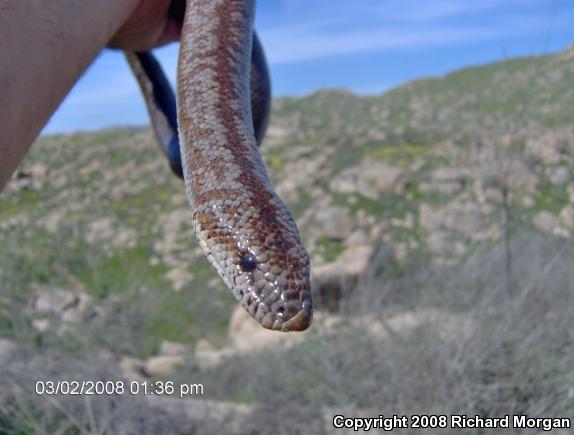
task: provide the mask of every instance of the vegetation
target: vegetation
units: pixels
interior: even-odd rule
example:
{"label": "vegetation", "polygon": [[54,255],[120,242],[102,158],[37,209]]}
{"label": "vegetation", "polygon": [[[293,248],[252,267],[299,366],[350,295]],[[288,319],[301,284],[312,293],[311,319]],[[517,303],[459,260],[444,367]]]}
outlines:
{"label": "vegetation", "polygon": [[[343,271],[354,248],[370,246],[368,265],[337,294],[337,310],[317,296],[318,318],[308,335],[245,354],[232,346],[227,333],[235,302],[197,247],[182,182],[171,174],[148,129],[124,129],[42,137],[0,198],[0,434],[171,433],[265,433],[270,426],[278,433],[330,433],[330,415],[429,414],[572,416],[574,410],[573,259],[574,213],[574,79],[572,50],[549,56],[517,59],[455,72],[444,77],[418,80],[379,96],[360,97],[346,91],[327,90],[300,99],[284,98],[274,101],[272,121],[263,151],[270,175],[298,221],[316,271],[330,264]],[[188,349],[184,364],[168,376],[148,375],[147,380],[202,381],[207,393],[203,401],[157,400],[144,396],[82,397],[38,397],[33,390],[36,380],[116,380],[126,378],[125,361],[147,361],[161,354],[164,342],[174,342]],[[221,359],[206,367],[197,355],[206,347]],[[220,415],[225,415],[228,426],[209,426]],[[212,419],[198,417],[198,408],[210,410]],[[487,431],[456,431],[452,433],[492,433]]]}

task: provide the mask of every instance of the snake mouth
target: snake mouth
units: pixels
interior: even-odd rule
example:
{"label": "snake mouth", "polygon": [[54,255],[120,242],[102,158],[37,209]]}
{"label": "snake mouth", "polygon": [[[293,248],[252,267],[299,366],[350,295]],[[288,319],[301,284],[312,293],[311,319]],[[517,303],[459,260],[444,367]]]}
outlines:
{"label": "snake mouth", "polygon": [[[251,316],[263,326],[264,328],[284,332],[306,330],[312,322],[312,304],[311,293],[306,290],[292,290],[288,289],[281,292],[277,289],[270,294],[264,294],[255,288],[251,287],[248,293],[243,296],[241,303]],[[305,289],[309,289],[306,285]]]}
{"label": "snake mouth", "polygon": [[[312,305],[310,292],[303,291],[298,294],[298,299],[293,299],[286,301],[281,300],[272,306],[272,313],[275,320],[268,325],[261,322],[264,327],[285,332],[294,331],[302,331],[307,329],[310,325],[312,321]],[[284,292],[284,294],[290,292]],[[280,305],[276,307],[279,303]]]}
{"label": "snake mouth", "polygon": [[260,322],[263,327],[267,329],[281,331],[281,332],[302,331],[308,329],[312,322],[312,310],[309,304],[303,303],[299,310],[289,316],[280,310],[277,313],[269,312],[262,318]]}
{"label": "snake mouth", "polygon": [[310,297],[307,301],[304,301],[300,310],[292,317],[284,321],[282,325],[280,330],[285,332],[294,331],[304,331],[309,327],[312,322],[312,309]]}

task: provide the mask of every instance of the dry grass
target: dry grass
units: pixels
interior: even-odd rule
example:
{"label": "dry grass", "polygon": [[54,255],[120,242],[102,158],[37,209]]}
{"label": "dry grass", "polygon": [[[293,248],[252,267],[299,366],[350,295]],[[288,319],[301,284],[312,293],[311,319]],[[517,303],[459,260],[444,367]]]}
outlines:
{"label": "dry grass", "polygon": [[23,355],[4,366],[0,374],[0,434],[116,434],[120,435],[174,433],[181,427],[190,428],[189,424],[179,421],[161,410],[153,410],[143,396],[100,396],[96,395],[82,396],[38,396],[34,391],[34,386],[37,380],[73,380],[114,381],[122,378],[120,374],[112,368],[93,357],[89,361],[64,359],[56,355],[45,354]]}
{"label": "dry grass", "polygon": [[572,416],[574,409],[574,289],[573,247],[566,241],[536,237],[514,243],[515,261],[514,294],[509,296],[505,291],[503,251],[499,249],[473,257],[459,266],[442,269],[419,270],[394,281],[385,283],[374,281],[363,286],[346,305],[347,314],[390,323],[398,313],[426,313],[430,308],[436,314],[405,330],[396,329],[392,334],[368,334],[362,327],[343,326],[286,351],[276,349],[265,354],[231,362],[222,370],[215,370],[206,382],[212,392],[221,398],[242,397],[255,399],[262,404],[254,429],[278,422],[276,408],[282,412],[280,433],[304,432],[305,428],[322,409],[350,408],[368,415],[431,413],[500,416],[507,414],[525,414],[529,416]]}
{"label": "dry grass", "polygon": [[[419,266],[399,278],[383,282],[376,278],[364,282],[346,301],[342,315],[347,319],[330,328],[324,328],[305,341],[290,348],[274,348],[252,356],[238,356],[215,368],[201,371],[192,364],[183,370],[176,379],[201,381],[209,399],[254,405],[256,411],[242,423],[241,433],[267,433],[270,426],[274,433],[325,433],[334,412],[342,410],[348,415],[411,414],[428,413],[497,416],[508,414],[563,417],[574,415],[574,399],[574,248],[567,241],[536,236],[514,241],[513,294],[505,292],[504,250],[498,248],[472,257],[459,265],[446,268],[426,268]],[[0,434],[43,433],[179,433],[191,430],[196,422],[185,420],[185,416],[152,409],[143,397],[78,399],[63,398],[41,399],[32,393],[34,381],[40,379],[118,379],[119,374],[111,368],[98,365],[95,353],[90,359],[61,359],[54,355],[21,353],[3,367],[0,376]],[[198,433],[212,433],[213,428],[197,427]],[[402,317],[416,320],[408,324],[395,321]],[[382,325],[391,329],[369,329],[369,325]]]}

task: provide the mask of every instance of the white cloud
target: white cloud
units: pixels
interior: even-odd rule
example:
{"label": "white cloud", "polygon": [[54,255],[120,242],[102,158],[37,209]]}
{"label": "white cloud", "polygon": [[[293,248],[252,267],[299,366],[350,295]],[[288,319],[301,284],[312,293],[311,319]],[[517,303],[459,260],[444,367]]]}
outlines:
{"label": "white cloud", "polygon": [[357,30],[342,32],[338,34],[323,34],[303,28],[284,28],[261,32],[269,62],[277,64],[300,61],[335,55],[365,52],[370,52],[401,48],[422,48],[440,45],[459,44],[474,41],[494,38],[498,35],[492,29],[472,27],[460,28],[427,27],[419,29],[396,27],[389,27],[373,30]]}
{"label": "white cloud", "polygon": [[388,19],[400,20],[406,23],[411,22],[421,22],[438,21],[460,16],[472,14],[498,8],[511,6],[514,4],[519,4],[523,7],[534,2],[531,0],[485,0],[475,1],[453,0],[435,0],[426,2],[416,1],[392,0],[388,1],[378,2],[377,12]]}
{"label": "white cloud", "polygon": [[66,103],[68,106],[80,109],[84,107],[113,101],[130,99],[139,94],[139,89],[133,77],[128,80],[123,77],[110,78],[110,81],[104,85],[100,84],[93,86],[83,82],[80,83],[77,88],[74,88],[67,98]]}
{"label": "white cloud", "polygon": [[393,49],[425,48],[440,45],[454,45],[530,33],[544,26],[548,17],[540,12],[549,12],[554,0],[486,0],[476,1],[454,0],[436,0],[425,2],[410,0],[360,0],[351,3],[347,0],[285,0],[283,4],[284,19],[279,26],[259,28],[270,63],[281,64],[337,55],[362,52],[375,52]]}

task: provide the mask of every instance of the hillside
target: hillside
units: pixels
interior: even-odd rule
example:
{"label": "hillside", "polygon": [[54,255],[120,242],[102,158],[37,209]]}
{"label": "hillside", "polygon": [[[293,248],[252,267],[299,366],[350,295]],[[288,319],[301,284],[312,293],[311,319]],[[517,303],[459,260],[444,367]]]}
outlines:
{"label": "hillside", "polygon": [[[548,346],[572,347],[574,337],[565,331],[571,315],[565,310],[545,311],[557,297],[571,301],[569,268],[572,258],[568,242],[574,233],[574,50],[547,56],[522,58],[453,72],[443,77],[416,80],[380,96],[358,96],[342,90],[326,90],[301,98],[282,98],[274,101],[271,122],[262,148],[268,171],[278,191],[292,210],[312,259],[314,294],[319,311],[316,329],[300,341],[283,338],[265,360],[288,371],[293,348],[311,356],[301,361],[296,387],[284,385],[267,370],[260,377],[295,396],[300,394],[314,406],[340,407],[352,404],[367,409],[382,398],[371,392],[360,399],[364,384],[349,381],[349,401],[343,400],[345,382],[331,390],[338,369],[325,366],[324,383],[315,384],[304,376],[322,365],[325,354],[338,361],[329,343],[338,343],[364,358],[383,358],[372,346],[382,340],[394,366],[376,366],[373,376],[390,377],[410,350],[422,349],[424,361],[432,361],[435,350],[453,359],[462,340],[466,347],[489,339],[492,330],[483,329],[516,321],[516,331],[528,332],[530,321],[543,325],[537,331]],[[251,355],[235,356],[246,344],[227,330],[232,317],[257,338],[259,333],[234,314],[235,301],[203,257],[194,237],[182,182],[172,175],[148,128],[134,128],[41,137],[0,198],[0,361],[23,361],[34,355],[47,358],[46,368],[62,357],[81,372],[85,358],[118,365],[111,376],[200,376],[212,383],[209,399],[254,405],[262,394],[253,375],[247,386],[233,381],[253,363]],[[573,352],[533,373],[534,383],[553,375],[572,379]],[[488,353],[481,361],[506,380],[524,379],[504,371],[506,365]],[[519,372],[532,353],[550,351],[537,345],[508,356]],[[532,294],[531,281],[550,272],[564,280],[537,288],[541,293]],[[547,392],[557,404],[553,411],[572,411],[572,400],[564,402],[564,390]],[[536,410],[534,390],[512,404],[519,409]],[[389,343],[388,325],[409,335],[401,345]],[[429,403],[414,403],[412,397],[403,403],[403,412],[428,411]],[[506,318],[506,303],[524,308],[531,316]],[[468,359],[477,383],[494,381]],[[462,406],[469,412],[487,403],[488,393]],[[357,343],[350,337],[362,330],[377,331],[375,342],[365,336]],[[511,346],[522,339],[511,334],[492,346]],[[513,302],[497,300],[498,292],[521,295]],[[431,370],[434,376],[443,377],[447,359]],[[339,363],[357,375],[348,353]],[[344,315],[367,318],[366,323],[348,322]],[[500,311],[474,311],[481,307],[499,305]],[[0,427],[14,416],[0,413]],[[276,343],[277,339],[261,336],[261,343]],[[444,409],[457,409],[453,398]],[[558,251],[559,261],[545,263]],[[44,363],[33,363],[40,374]],[[558,324],[550,334],[550,321]],[[503,407],[484,412],[508,411]]]}

